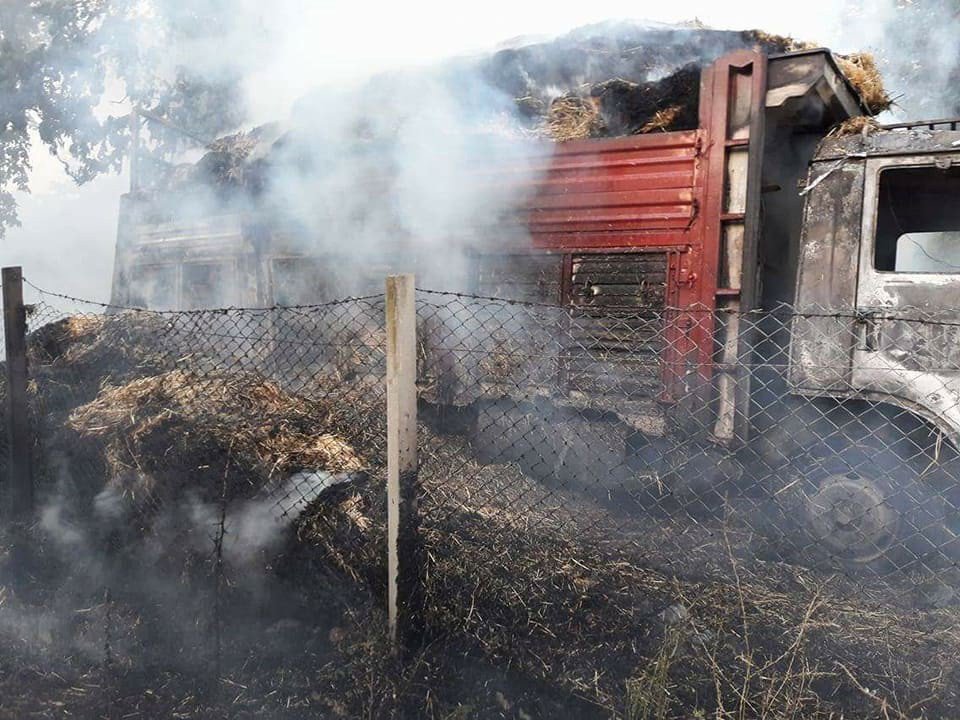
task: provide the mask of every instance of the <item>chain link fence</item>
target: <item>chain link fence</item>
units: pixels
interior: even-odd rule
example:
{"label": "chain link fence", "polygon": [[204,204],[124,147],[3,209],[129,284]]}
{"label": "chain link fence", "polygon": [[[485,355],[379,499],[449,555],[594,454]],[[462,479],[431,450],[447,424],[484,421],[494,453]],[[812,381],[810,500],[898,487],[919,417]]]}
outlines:
{"label": "chain link fence", "polygon": [[[568,308],[421,290],[418,301],[421,397],[435,408],[422,442],[422,521],[430,560],[427,611],[435,626],[465,632],[488,654],[632,717],[690,717],[691,708],[707,708],[718,717],[942,716],[956,703],[956,633],[960,515],[960,471],[954,446],[943,430],[886,400],[938,407],[945,422],[957,409],[955,324],[911,311],[864,316],[826,311],[689,312],[628,307]],[[727,342],[737,343],[736,363],[723,364]]]}
{"label": "chain link fence", "polygon": [[[952,437],[918,415],[884,400],[894,395],[936,408],[945,422],[957,411],[955,323],[910,312],[866,317],[825,311],[685,312],[637,307],[571,308],[422,290],[417,297],[420,499],[425,636],[399,690],[368,637],[344,639],[345,616],[382,604],[386,580],[386,423],[384,297],[378,295],[299,307],[152,312],[97,306],[43,292],[29,311],[29,362],[38,509],[32,578],[19,600],[43,608],[59,632],[109,666],[131,670],[176,664],[224,678],[245,669],[237,707],[283,716],[446,717],[486,693],[492,696],[477,717],[948,717],[958,712],[960,470]],[[473,699],[457,696],[465,677],[476,683]],[[510,674],[489,690],[491,666]]]}
{"label": "chain link fence", "polygon": [[[38,301],[27,308],[30,418],[13,418],[32,425],[36,520],[21,544],[29,574],[6,599],[11,628],[28,648],[95,661],[107,671],[104,696],[113,703],[131,674],[155,668],[186,673],[174,685],[191,706],[241,670],[252,697],[228,711],[280,712],[284,699],[309,716],[315,671],[329,641],[318,628],[334,628],[348,610],[361,612],[384,585],[385,474],[384,301],[380,295],[299,307],[152,312],[99,305],[40,291]],[[148,711],[177,715],[174,701]],[[278,676],[284,677],[284,697],[271,697]],[[186,709],[207,717],[201,706]],[[198,694],[193,678],[207,688]]]}

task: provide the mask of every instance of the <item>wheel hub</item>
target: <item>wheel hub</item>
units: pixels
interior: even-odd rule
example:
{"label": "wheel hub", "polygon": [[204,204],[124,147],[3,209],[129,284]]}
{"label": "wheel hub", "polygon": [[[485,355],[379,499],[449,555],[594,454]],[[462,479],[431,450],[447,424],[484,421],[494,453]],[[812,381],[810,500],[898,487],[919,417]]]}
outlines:
{"label": "wheel hub", "polygon": [[882,555],[896,540],[899,517],[897,513],[886,501],[884,491],[874,482],[855,474],[829,476],[821,482],[819,490],[807,499],[806,509],[815,540],[823,544],[832,552],[848,560],[859,562],[868,562]]}

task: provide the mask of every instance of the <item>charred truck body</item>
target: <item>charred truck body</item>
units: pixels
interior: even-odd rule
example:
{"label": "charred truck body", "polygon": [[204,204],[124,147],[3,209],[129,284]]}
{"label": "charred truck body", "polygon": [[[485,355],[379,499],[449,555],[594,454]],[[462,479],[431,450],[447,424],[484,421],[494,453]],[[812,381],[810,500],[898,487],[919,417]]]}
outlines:
{"label": "charred truck body", "polygon": [[[931,502],[945,491],[923,474],[931,441],[947,456],[960,442],[960,381],[956,337],[893,318],[914,308],[929,316],[960,307],[960,274],[907,267],[897,244],[930,233],[960,233],[960,134],[955,123],[926,124],[827,138],[837,123],[869,113],[827,50],[773,56],[747,50],[727,54],[701,72],[698,129],[559,143],[540,159],[535,176],[514,180],[510,168],[477,168],[526,199],[511,219],[526,230],[502,235],[510,240],[479,245],[467,264],[463,292],[555,307],[562,337],[550,372],[522,371],[546,379],[520,402],[510,399],[515,380],[464,387],[455,376],[433,378],[431,399],[436,405],[470,407],[471,422],[488,430],[477,440],[492,456],[513,458],[576,482],[597,469],[564,460],[560,445],[578,442],[622,484],[650,469],[673,483],[673,492],[721,497],[732,485],[776,495],[786,488],[805,485],[806,527],[842,559],[870,564],[907,528],[940,526]],[[398,243],[397,253],[345,285],[334,254],[306,256],[302,244],[253,217],[206,218],[193,222],[146,222],[154,199],[134,193],[124,199],[117,251],[113,303],[157,305],[152,288],[174,291],[166,306],[179,309],[223,305],[305,304],[348,293],[376,292],[385,270],[418,270],[415,251]],[[843,435],[849,464],[840,470],[818,461],[821,445]],[[558,437],[575,417],[575,440]]]}

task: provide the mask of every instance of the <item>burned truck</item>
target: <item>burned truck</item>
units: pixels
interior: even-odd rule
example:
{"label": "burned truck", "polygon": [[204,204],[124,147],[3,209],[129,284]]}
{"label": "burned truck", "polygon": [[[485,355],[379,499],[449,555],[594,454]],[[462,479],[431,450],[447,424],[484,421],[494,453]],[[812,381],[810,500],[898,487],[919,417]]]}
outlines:
{"label": "burned truck", "polygon": [[[853,133],[835,129],[871,113],[826,49],[776,54],[738,49],[701,69],[696,128],[558,143],[532,156],[533,174],[495,167],[476,167],[492,183],[515,190],[518,203],[484,242],[467,245],[461,279],[424,299],[422,399],[468,429],[481,453],[515,462],[544,481],[597,488],[621,505],[620,490],[641,505],[693,499],[715,508],[733,493],[774,503],[796,528],[794,543],[855,566],[905,565],[896,552],[923,559],[952,548],[958,484],[951,471],[960,441],[960,400],[955,309],[960,307],[960,273],[941,251],[960,239],[960,133],[955,120],[883,128],[863,121]],[[343,277],[345,243],[312,254],[260,211],[185,220],[154,212],[157,199],[136,191],[123,200],[112,302],[174,310],[223,305],[294,305],[378,291],[386,271],[422,273],[416,238],[398,239],[394,248]],[[506,363],[475,361],[499,353]],[[475,321],[483,302],[487,320]]]}

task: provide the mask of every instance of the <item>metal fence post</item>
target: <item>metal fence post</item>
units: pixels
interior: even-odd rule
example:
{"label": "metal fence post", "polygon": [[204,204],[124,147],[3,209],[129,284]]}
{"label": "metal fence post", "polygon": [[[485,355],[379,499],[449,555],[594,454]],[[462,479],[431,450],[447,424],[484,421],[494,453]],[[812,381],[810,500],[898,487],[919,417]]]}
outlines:
{"label": "metal fence post", "polygon": [[414,276],[407,274],[386,277],[387,412],[388,586],[388,611],[390,638],[395,649],[414,646],[422,633],[422,558],[418,528],[418,494],[416,356],[416,317]]}
{"label": "metal fence post", "polygon": [[7,422],[9,446],[8,505],[8,517],[16,522],[28,519],[33,509],[34,493],[31,462],[30,427],[27,387],[26,326],[26,310],[23,302],[22,271],[21,267],[4,267],[2,271],[2,282],[6,360],[7,402]]}

